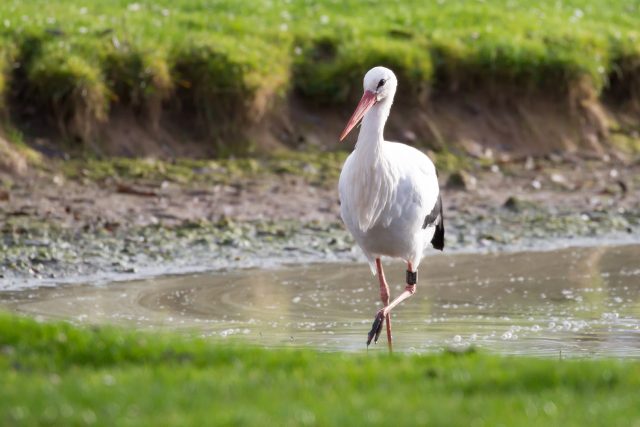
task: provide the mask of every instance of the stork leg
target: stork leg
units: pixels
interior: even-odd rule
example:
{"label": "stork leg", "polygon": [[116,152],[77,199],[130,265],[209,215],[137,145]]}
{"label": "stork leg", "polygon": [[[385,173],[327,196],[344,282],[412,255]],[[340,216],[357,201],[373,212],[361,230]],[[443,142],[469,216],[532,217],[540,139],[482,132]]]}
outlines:
{"label": "stork leg", "polygon": [[[369,345],[373,338],[376,344],[382,329],[382,325],[386,319],[386,325],[387,337],[389,352],[392,352],[392,340],[391,329],[390,314],[388,313],[379,319],[376,318],[377,323],[374,321],[374,325],[368,335],[367,346]],[[390,296],[389,287],[386,281],[383,270],[380,258],[376,258],[377,275],[379,279],[380,291],[380,297],[384,307],[389,305]]]}
{"label": "stork leg", "polygon": [[[416,289],[417,275],[417,271],[413,271],[411,263],[407,263],[407,284],[404,292],[390,303],[385,303],[383,308],[379,310],[373,323],[372,328],[369,334],[367,345],[369,344],[374,335],[376,343],[385,319],[387,320],[387,330],[389,342],[389,348],[391,352],[391,339],[390,316],[390,311],[395,307],[415,293]],[[381,278],[381,297],[382,295],[382,282],[385,278]],[[379,274],[382,270],[380,265],[379,270]]]}

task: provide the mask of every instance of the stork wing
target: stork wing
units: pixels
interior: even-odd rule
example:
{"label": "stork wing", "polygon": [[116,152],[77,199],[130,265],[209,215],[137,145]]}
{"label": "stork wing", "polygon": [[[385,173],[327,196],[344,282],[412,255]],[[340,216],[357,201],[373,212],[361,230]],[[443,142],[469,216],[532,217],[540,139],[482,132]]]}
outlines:
{"label": "stork wing", "polygon": [[436,228],[434,235],[431,242],[434,248],[442,250],[444,246],[444,224],[442,202],[435,167],[430,159],[425,154],[414,148],[403,144],[392,143],[389,147],[394,159],[394,163],[403,165],[402,174],[398,179],[392,201],[387,206],[388,212],[384,216],[388,222],[401,218],[412,222],[414,218],[418,222],[415,226],[416,231],[432,226]]}

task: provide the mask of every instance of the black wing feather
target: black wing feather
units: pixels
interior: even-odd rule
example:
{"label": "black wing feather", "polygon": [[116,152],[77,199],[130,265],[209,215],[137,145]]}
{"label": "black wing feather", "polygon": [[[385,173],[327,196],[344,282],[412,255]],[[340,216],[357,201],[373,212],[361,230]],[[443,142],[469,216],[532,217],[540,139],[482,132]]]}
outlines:
{"label": "black wing feather", "polygon": [[423,225],[423,229],[429,226],[435,226],[436,227],[434,235],[431,241],[433,247],[438,250],[443,250],[444,246],[444,220],[441,196],[439,194],[437,201],[432,210],[425,218]]}

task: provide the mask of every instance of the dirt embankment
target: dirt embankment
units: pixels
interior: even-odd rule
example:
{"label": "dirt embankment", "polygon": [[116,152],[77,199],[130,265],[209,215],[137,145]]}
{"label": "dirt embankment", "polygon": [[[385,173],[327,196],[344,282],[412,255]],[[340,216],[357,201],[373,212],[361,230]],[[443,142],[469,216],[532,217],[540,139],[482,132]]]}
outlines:
{"label": "dirt embankment", "polygon": [[[576,152],[597,157],[608,154],[637,156],[640,134],[640,115],[635,105],[622,94],[613,92],[597,97],[586,88],[563,94],[506,87],[485,87],[442,87],[427,95],[399,90],[387,128],[386,137],[436,151],[445,149],[478,157],[492,156],[501,159],[544,155],[556,152]],[[46,156],[63,156],[79,152],[110,156],[171,158],[178,157],[209,157],[225,154],[221,147],[230,147],[226,153],[241,152],[266,152],[276,147],[303,148],[310,145],[331,150],[338,147],[337,138],[357,99],[352,95],[352,102],[330,107],[316,105],[312,100],[292,93],[283,98],[272,97],[262,101],[261,107],[250,106],[244,111],[239,106],[229,107],[238,111],[215,114],[208,119],[184,106],[179,97],[169,99],[152,113],[123,106],[113,107],[103,122],[92,123],[90,133],[80,129],[72,122],[57,126],[54,112],[38,111],[14,103],[7,124],[21,135],[25,143]],[[14,172],[24,172],[24,157],[8,143],[6,130],[0,148],[3,157],[0,168]]]}

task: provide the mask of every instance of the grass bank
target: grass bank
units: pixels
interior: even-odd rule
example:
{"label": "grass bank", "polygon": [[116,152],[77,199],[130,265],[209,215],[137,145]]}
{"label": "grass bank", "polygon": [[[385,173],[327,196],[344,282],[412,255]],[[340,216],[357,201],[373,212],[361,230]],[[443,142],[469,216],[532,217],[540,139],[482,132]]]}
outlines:
{"label": "grass bank", "polygon": [[[172,133],[173,140],[202,139],[216,155],[247,152],[264,142],[264,135],[246,132],[247,126],[285,114],[281,104],[292,95],[300,98],[305,105],[343,107],[360,93],[362,72],[374,65],[383,64],[391,67],[399,74],[401,103],[420,106],[433,100],[434,93],[477,91],[492,99],[517,98],[551,94],[565,111],[578,111],[596,121],[599,116],[589,105],[604,97],[618,106],[637,108],[640,94],[640,5],[631,1],[554,1],[496,0],[481,2],[455,0],[432,2],[320,1],[286,0],[248,2],[183,0],[127,1],[32,0],[28,2],[10,0],[0,4],[0,89],[5,108],[27,133],[35,135],[49,127],[60,133],[65,140],[80,140],[97,150],[95,140],[115,139],[116,117],[124,112],[153,131],[170,121],[182,131]],[[281,128],[275,139],[298,141],[298,135],[283,135]],[[441,132],[433,131],[423,138],[437,140]],[[141,152],[138,147],[129,147],[133,154]],[[144,139],[138,134],[131,143]],[[152,139],[163,135],[151,132]]]}
{"label": "grass bank", "polygon": [[630,426],[640,422],[639,398],[640,366],[636,361],[595,360],[549,360],[492,356],[485,354],[454,354],[374,356],[363,354],[335,354],[298,350],[267,350],[224,342],[185,338],[172,335],[146,334],[101,327],[79,328],[63,323],[39,323],[30,319],[0,314],[0,419],[4,425],[360,425],[495,425]]}

